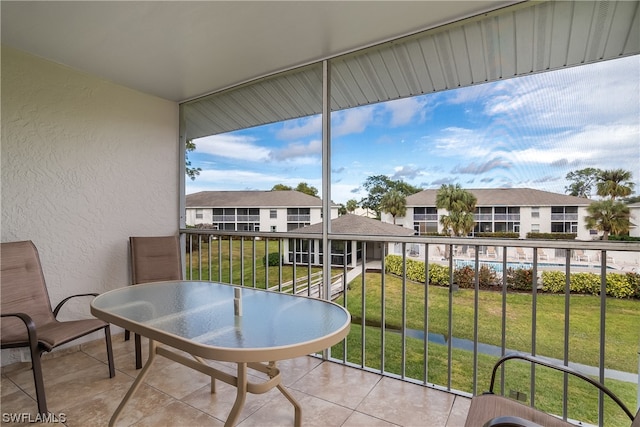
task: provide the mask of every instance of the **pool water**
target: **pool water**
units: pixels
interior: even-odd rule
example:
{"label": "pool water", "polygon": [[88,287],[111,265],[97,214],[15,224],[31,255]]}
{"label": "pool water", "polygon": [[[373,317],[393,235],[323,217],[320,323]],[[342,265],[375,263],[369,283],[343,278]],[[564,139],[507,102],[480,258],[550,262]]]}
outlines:
{"label": "pool water", "polygon": [[[492,268],[495,272],[502,273],[503,271],[503,263],[495,261],[479,261],[479,266],[486,266]],[[534,265],[530,262],[507,262],[507,268],[518,269],[532,269]],[[471,260],[454,259],[454,265],[456,269],[465,267],[466,266],[475,267],[475,261]],[[565,267],[565,263],[537,263],[537,267]],[[576,265],[570,264],[571,269],[580,268],[591,268],[600,267],[597,265]],[[607,266],[609,270],[613,267]]]}

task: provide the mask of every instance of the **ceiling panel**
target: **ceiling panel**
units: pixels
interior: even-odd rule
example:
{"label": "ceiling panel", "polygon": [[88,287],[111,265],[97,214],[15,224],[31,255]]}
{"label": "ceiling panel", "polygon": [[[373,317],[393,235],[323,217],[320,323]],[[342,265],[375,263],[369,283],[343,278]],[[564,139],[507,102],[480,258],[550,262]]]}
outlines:
{"label": "ceiling panel", "polygon": [[[638,23],[639,1],[582,1],[578,2],[534,2],[517,5],[338,57],[331,60],[332,75],[331,102],[332,111],[451,89],[630,55],[638,55],[640,48]],[[217,120],[216,116],[203,113],[216,110],[216,104],[223,104],[228,117],[242,117],[242,127],[252,126],[321,113],[321,69],[320,64],[267,78],[251,85],[184,103],[188,139],[237,130],[230,120]],[[293,90],[297,87],[304,87],[305,91]],[[190,114],[193,109],[199,114]],[[257,89],[261,95],[255,96]]]}

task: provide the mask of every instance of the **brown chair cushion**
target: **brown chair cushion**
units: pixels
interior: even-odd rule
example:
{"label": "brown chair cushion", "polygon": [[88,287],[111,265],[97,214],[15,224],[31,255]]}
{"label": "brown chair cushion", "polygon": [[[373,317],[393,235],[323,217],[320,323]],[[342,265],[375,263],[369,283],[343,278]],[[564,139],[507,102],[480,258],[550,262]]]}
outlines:
{"label": "brown chair cushion", "polygon": [[500,416],[513,416],[522,418],[547,427],[565,427],[573,425],[558,418],[515,401],[498,395],[491,395],[480,395],[473,397],[465,425],[465,427],[481,427],[488,421]]}
{"label": "brown chair cushion", "polygon": [[133,285],[155,281],[182,280],[182,269],[179,238],[176,236],[160,236],[158,237],[130,237],[132,276]]}

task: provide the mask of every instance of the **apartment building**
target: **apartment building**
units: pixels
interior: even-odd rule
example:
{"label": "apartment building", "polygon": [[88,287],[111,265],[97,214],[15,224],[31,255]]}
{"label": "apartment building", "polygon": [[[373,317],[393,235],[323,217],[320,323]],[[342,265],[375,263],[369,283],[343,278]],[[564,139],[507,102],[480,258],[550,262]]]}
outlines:
{"label": "apartment building", "polygon": [[[495,189],[468,189],[477,199],[475,214],[475,226],[472,234],[483,232],[518,232],[520,238],[526,238],[528,232],[553,233],[575,233],[578,240],[591,240],[598,237],[596,230],[586,230],[585,223],[586,209],[593,200],[528,188],[499,188]],[[407,211],[405,217],[396,217],[396,223],[413,229],[419,236],[444,231],[440,222],[441,215],[446,215],[446,210],[436,208],[436,198],[438,189],[428,189],[407,197]],[[382,220],[386,222],[393,222],[392,216],[383,213]]]}
{"label": "apartment building", "polygon": [[[185,203],[186,209],[186,217],[185,221],[187,226],[207,225],[214,229],[232,231],[261,231],[286,232],[302,227],[321,222],[323,217],[321,199],[295,190],[289,191],[205,191],[186,195]],[[331,218],[338,218],[338,204],[331,207]]]}

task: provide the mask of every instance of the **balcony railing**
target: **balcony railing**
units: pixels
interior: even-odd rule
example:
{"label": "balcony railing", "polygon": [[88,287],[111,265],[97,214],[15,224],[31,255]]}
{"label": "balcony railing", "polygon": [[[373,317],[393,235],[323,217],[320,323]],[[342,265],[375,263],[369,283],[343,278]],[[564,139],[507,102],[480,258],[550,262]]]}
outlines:
{"label": "balcony railing", "polygon": [[414,214],[413,217],[414,221],[438,221],[438,214]]}
{"label": "balcony railing", "polygon": [[551,220],[554,221],[577,221],[578,219],[578,214],[576,213],[567,214],[557,213],[552,213],[551,216]]}
{"label": "balcony railing", "polygon": [[[208,231],[184,229],[186,278],[210,280],[331,299],[346,307],[352,314],[352,326],[349,338],[318,356],[346,365],[465,396],[474,395],[486,391],[492,365],[501,356],[514,351],[552,359],[558,363],[576,368],[603,382],[634,409],[640,401],[639,381],[640,298],[617,299],[607,296],[609,283],[628,279],[640,284],[640,242],[516,240],[508,239],[425,237],[391,237],[329,234],[329,241],[323,243],[319,234]],[[564,418],[599,425],[618,425],[622,419],[608,413],[609,403],[596,393],[586,402],[578,398],[583,392],[566,377],[554,382],[554,392],[538,383],[548,384],[548,373],[541,368],[502,368],[501,389],[503,394],[526,398],[527,403]],[[343,242],[339,247],[351,248],[348,253],[334,253],[330,258],[322,256],[322,248],[330,248],[333,240]],[[575,296],[574,277],[576,283],[589,282],[596,285],[586,295]],[[313,265],[314,260],[332,259],[333,265]],[[584,414],[577,407],[593,405],[592,413]],[[547,291],[547,281],[556,287],[555,294]],[[488,274],[495,283],[487,285]],[[312,248],[301,252],[296,247]]]}
{"label": "balcony railing", "polygon": [[287,217],[287,221],[290,222],[309,222],[311,217],[310,214],[288,214]]}

